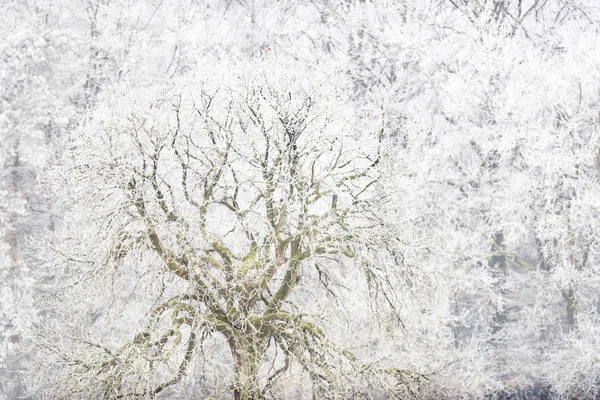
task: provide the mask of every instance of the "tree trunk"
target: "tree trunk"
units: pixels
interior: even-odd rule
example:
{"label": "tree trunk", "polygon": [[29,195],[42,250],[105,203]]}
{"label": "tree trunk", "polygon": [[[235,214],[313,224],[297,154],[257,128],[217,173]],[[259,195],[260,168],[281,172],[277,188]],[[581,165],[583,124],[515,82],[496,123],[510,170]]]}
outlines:
{"label": "tree trunk", "polygon": [[575,291],[573,286],[569,286],[569,288],[562,291],[562,295],[565,300],[566,305],[567,317],[567,327],[569,333],[573,332],[577,328],[576,310],[576,306]]}
{"label": "tree trunk", "polygon": [[[507,270],[507,263],[506,256],[501,253],[505,251],[504,238],[503,232],[500,231],[494,234],[492,249],[495,254],[489,259],[489,265],[492,269],[494,276],[498,278],[500,286],[504,283]],[[506,310],[496,310],[496,311],[492,319],[493,326],[492,327],[492,333],[496,333],[502,329],[507,320]],[[502,295],[506,294],[501,287],[500,291]]]}
{"label": "tree trunk", "polygon": [[253,333],[244,333],[240,332],[239,336],[228,339],[233,356],[235,377],[233,390],[234,400],[259,400],[263,399],[262,393],[260,389],[259,378],[259,370],[262,351],[262,346],[259,339],[253,337]]}
{"label": "tree trunk", "polygon": [[[567,288],[562,290],[562,295],[565,301],[567,316],[567,327],[569,334],[575,331],[577,327],[577,315],[576,292],[573,282]],[[582,271],[583,265],[577,262],[576,255],[576,243],[575,234],[571,230],[571,237],[569,243],[571,250],[570,261],[573,268],[578,271]]]}

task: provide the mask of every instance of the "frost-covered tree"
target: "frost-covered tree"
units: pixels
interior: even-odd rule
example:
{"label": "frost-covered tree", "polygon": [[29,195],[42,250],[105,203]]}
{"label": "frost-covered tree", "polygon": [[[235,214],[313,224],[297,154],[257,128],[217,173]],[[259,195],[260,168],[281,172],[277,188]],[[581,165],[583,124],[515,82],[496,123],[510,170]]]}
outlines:
{"label": "frost-covered tree", "polygon": [[20,336],[27,316],[31,310],[31,280],[27,271],[26,259],[32,255],[26,251],[25,236],[51,227],[53,221],[51,204],[38,195],[37,180],[41,171],[49,162],[54,142],[68,122],[73,113],[68,101],[68,90],[62,90],[65,76],[59,61],[65,43],[64,36],[59,32],[53,31],[44,19],[42,14],[33,9],[28,13],[25,4],[9,1],[0,5],[0,22],[3,27],[3,38],[0,46],[0,288],[0,399],[3,395],[13,398],[21,395],[18,372],[21,368],[19,351]]}
{"label": "frost-covered tree", "polygon": [[[362,362],[353,352],[329,339],[323,323],[343,310],[343,304],[332,309],[329,318],[318,311],[327,293],[334,294],[341,287],[356,287],[353,280],[362,277],[376,305],[385,305],[390,318],[399,318],[399,297],[416,274],[405,254],[407,233],[385,215],[394,215],[395,189],[386,183],[392,172],[383,127],[363,123],[345,106],[347,83],[317,69],[264,61],[218,74],[209,72],[176,84],[106,95],[50,177],[67,212],[61,233],[50,242],[41,267],[46,280],[59,289],[46,299],[53,315],[39,328],[40,360],[54,371],[40,380],[39,391],[60,398],[120,398],[153,397],[195,377],[201,380],[230,365],[233,373],[228,386],[236,399],[259,399],[292,366],[310,381],[313,396],[326,397],[357,395],[366,389],[401,397],[411,392],[411,379],[418,376],[394,367]],[[231,354],[204,354],[205,344],[212,341],[228,347]],[[198,363],[214,365],[198,370]],[[223,390],[222,382],[213,390]]]}
{"label": "frost-covered tree", "polygon": [[[591,199],[598,196],[597,143],[595,139],[597,98],[593,57],[584,59],[574,44],[570,26],[555,32],[563,48],[557,50],[556,43],[536,43],[523,36],[509,39],[485,32],[476,40],[463,38],[463,50],[452,55],[440,52],[432,61],[445,64],[431,76],[438,84],[428,94],[431,108],[403,108],[406,124],[401,154],[419,181],[416,186],[430,193],[431,199],[421,207],[439,247],[440,265],[451,267],[459,280],[449,280],[455,317],[453,324],[458,348],[474,340],[483,344],[479,351],[490,355],[476,378],[491,391],[516,391],[528,386],[550,385],[556,396],[587,395],[597,389],[598,366],[580,350],[586,344],[591,350],[596,309],[591,295],[597,261],[597,206]],[[557,366],[565,362],[576,365],[577,374],[566,374]],[[577,314],[586,321],[586,334],[578,331]],[[538,65],[545,65],[546,72],[540,73]],[[414,107],[424,97],[413,99]],[[585,48],[595,48],[591,42]]]}

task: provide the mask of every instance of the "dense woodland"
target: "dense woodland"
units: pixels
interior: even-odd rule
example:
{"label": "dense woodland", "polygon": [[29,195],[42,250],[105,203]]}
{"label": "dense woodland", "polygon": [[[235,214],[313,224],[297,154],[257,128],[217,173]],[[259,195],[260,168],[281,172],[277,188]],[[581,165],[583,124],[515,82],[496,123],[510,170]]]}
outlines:
{"label": "dense woodland", "polygon": [[0,8],[0,399],[600,399],[600,4],[593,0],[2,0]]}

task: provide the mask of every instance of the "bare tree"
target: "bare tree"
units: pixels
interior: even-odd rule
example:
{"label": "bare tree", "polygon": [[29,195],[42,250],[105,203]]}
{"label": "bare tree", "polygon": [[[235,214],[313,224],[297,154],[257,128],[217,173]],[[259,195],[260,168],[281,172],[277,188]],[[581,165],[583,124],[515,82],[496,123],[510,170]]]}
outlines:
{"label": "bare tree", "polygon": [[[331,397],[354,390],[350,376],[379,376],[392,382],[408,382],[409,372],[361,363],[354,354],[328,340],[319,314],[310,315],[310,300],[294,295],[312,266],[326,294],[338,290],[331,278],[333,269],[352,268],[360,270],[374,298],[398,316],[396,293],[409,278],[409,266],[403,257],[404,234],[384,217],[393,207],[390,188],[384,185],[390,170],[383,144],[384,132],[380,126],[360,133],[349,107],[340,107],[344,99],[343,83],[327,83],[331,76],[309,68],[294,73],[268,62],[253,65],[239,73],[218,74],[170,88],[149,89],[106,98],[53,175],[69,210],[62,234],[53,241],[45,268],[47,278],[61,279],[61,289],[48,298],[60,315],[89,315],[89,306],[81,297],[96,298],[98,322],[110,323],[118,312],[115,287],[129,278],[135,281],[127,300],[142,308],[141,324],[128,340],[117,345],[90,340],[90,333],[78,326],[79,336],[65,330],[66,323],[41,332],[40,340],[59,373],[41,387],[59,397],[150,398],[179,383],[202,352],[202,342],[216,336],[225,340],[230,350],[234,375],[230,388],[235,399],[263,399],[267,389],[295,362],[311,380],[314,393]],[[280,354],[269,361],[284,363],[268,376],[259,372],[270,347]],[[407,395],[408,385],[390,391],[390,395]],[[140,295],[140,286],[146,284],[148,289]]]}

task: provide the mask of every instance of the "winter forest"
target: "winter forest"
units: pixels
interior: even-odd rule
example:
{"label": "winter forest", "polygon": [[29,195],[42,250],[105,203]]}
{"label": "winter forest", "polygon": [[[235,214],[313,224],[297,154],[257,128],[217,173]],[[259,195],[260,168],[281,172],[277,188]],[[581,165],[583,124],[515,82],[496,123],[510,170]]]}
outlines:
{"label": "winter forest", "polygon": [[600,3],[588,0],[0,0],[0,399],[225,399],[246,400],[279,399],[600,399]]}

